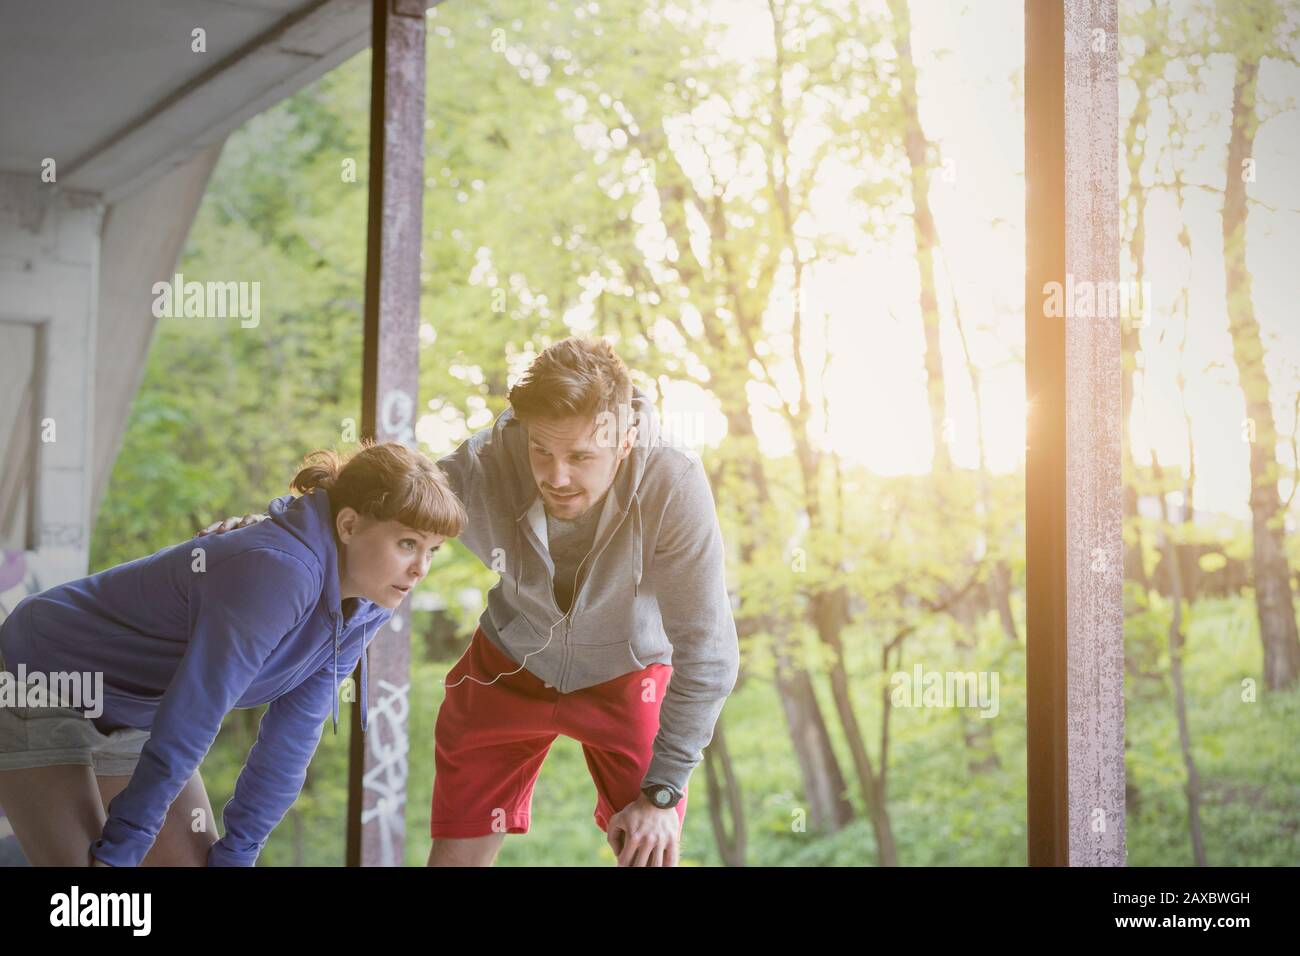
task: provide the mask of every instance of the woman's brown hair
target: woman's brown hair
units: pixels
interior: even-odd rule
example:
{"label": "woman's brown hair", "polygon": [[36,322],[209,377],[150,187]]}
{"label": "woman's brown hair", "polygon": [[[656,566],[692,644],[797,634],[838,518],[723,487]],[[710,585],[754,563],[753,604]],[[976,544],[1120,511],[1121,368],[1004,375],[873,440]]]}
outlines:
{"label": "woman's brown hair", "polygon": [[291,482],[290,489],[307,495],[320,487],[328,493],[333,520],[345,506],[380,521],[394,520],[418,531],[452,537],[460,534],[467,520],[465,508],[450,487],[444,474],[430,458],[397,442],[376,443],[367,439],[356,452],[345,458],[328,448],[314,451],[303,458],[305,465]]}

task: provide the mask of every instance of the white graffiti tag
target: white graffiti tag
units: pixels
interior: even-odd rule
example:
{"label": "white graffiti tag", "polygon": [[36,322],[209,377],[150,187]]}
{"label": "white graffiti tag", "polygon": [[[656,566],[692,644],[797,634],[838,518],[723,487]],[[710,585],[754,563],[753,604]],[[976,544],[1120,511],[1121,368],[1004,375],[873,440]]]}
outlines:
{"label": "white graffiti tag", "polygon": [[382,866],[398,866],[403,862],[397,858],[397,847],[401,844],[404,832],[404,809],[408,769],[409,740],[407,726],[410,683],[399,686],[381,678],[379,682],[380,698],[368,713],[366,735],[372,767],[363,775],[363,793],[374,795],[375,802],[370,806],[368,796],[363,797],[362,826],[377,820],[379,829],[378,839]]}
{"label": "white graffiti tag", "polygon": [[414,401],[409,393],[400,389],[393,389],[385,394],[382,401],[380,421],[383,432],[391,440],[413,447],[414,435],[412,424]]}

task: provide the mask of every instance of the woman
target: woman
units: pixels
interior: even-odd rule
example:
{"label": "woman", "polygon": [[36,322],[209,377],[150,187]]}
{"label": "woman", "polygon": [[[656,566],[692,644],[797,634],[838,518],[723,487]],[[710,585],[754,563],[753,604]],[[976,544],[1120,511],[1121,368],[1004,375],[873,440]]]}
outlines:
{"label": "woman", "polygon": [[[362,661],[361,698],[364,730],[366,678],[363,652],[404,597],[426,575],[433,551],[463,529],[465,511],[433,461],[397,443],[368,444],[345,462],[329,450],[312,453],[290,486],[302,496],[284,496],[269,503],[270,519],[228,534],[198,538],[24,599],[0,627],[0,681],[9,680],[9,695],[0,684],[0,800],[26,857],[34,865],[253,865],[270,833],[297,798],[325,719],[332,714],[337,733],[339,686]],[[229,710],[270,703],[224,814],[224,836],[217,838],[210,804],[198,769]],[[40,688],[70,688],[68,674],[102,680],[102,701],[86,687],[81,700],[40,700]]]}

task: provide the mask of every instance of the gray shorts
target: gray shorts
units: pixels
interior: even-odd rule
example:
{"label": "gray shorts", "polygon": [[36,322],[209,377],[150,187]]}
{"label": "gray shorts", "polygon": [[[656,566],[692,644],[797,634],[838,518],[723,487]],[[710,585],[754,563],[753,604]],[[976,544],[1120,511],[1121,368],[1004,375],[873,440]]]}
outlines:
{"label": "gray shorts", "polygon": [[[121,728],[105,734],[78,709],[61,707],[21,707],[0,705],[0,771],[62,765],[89,765],[97,776],[129,776],[134,773],[143,747],[151,734],[148,730]],[[0,672],[6,668],[0,657]],[[11,673],[9,680],[17,680]]]}

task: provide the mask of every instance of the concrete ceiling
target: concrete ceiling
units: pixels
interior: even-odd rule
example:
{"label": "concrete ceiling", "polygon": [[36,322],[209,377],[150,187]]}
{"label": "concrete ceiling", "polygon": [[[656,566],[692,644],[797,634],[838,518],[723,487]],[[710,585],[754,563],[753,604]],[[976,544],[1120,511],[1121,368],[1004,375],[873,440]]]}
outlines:
{"label": "concrete ceiling", "polygon": [[[370,44],[371,0],[0,0],[0,171],[39,176],[44,158],[55,158],[59,185],[100,194],[113,203],[151,182],[225,136],[244,121],[307,84]],[[192,51],[192,31],[201,27],[206,33],[206,53]]]}

